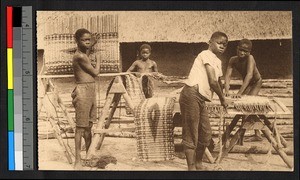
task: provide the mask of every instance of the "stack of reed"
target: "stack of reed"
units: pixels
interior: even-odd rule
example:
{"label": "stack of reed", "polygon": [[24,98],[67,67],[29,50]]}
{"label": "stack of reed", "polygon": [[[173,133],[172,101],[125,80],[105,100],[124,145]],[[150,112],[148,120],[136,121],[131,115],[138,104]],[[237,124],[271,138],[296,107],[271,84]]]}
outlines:
{"label": "stack of reed", "polygon": [[174,148],[173,119],[172,121],[175,98],[165,97],[157,97],[155,98],[150,98],[146,99],[139,104],[135,109],[135,118],[136,132],[137,146],[138,158],[143,161],[161,161],[170,160],[174,159],[175,147]]}
{"label": "stack of reed", "polygon": [[263,114],[268,113],[266,112],[272,111],[270,100],[266,97],[256,96],[242,96],[241,98],[237,99],[234,100],[233,104],[235,109],[242,112],[246,113]]}
{"label": "stack of reed", "polygon": [[92,49],[92,53],[90,56],[93,66],[95,63],[95,54],[100,53],[101,62],[101,66],[100,73],[118,72],[121,70],[120,66],[118,34],[118,15],[88,16],[73,15],[64,17],[52,16],[48,17],[45,29],[45,64],[46,70],[45,74],[73,74],[72,62],[72,58],[75,52],[77,46],[74,37],[74,35],[77,29],[84,28],[88,29],[94,36],[98,35],[99,39],[95,45]]}

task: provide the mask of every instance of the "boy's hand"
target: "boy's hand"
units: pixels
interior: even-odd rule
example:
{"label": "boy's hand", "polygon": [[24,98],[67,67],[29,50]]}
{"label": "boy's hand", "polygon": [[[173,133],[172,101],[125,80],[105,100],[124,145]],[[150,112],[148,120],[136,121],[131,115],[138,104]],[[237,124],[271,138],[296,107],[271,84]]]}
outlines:
{"label": "boy's hand", "polygon": [[228,105],[228,104],[226,99],[224,99],[220,101],[222,106],[226,109],[225,110],[227,109]]}
{"label": "boy's hand", "polygon": [[100,57],[100,53],[96,53],[96,62],[99,62],[100,63],[101,58]]}
{"label": "boy's hand", "polygon": [[100,37],[100,33],[95,33],[97,34],[92,34],[91,41],[91,47],[93,47],[97,42]]}

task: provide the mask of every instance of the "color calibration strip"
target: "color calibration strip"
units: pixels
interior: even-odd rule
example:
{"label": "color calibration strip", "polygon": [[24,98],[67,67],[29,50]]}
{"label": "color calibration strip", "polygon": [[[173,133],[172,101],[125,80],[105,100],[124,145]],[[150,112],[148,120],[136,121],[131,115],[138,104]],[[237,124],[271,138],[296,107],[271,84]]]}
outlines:
{"label": "color calibration strip", "polygon": [[8,94],[8,170],[33,170],[33,114],[32,71],[32,6],[17,7],[7,6],[7,60]]}
{"label": "color calibration strip", "polygon": [[23,123],[22,110],[22,41],[21,43],[22,35],[22,8],[20,7],[13,7],[13,67],[14,71],[13,75],[14,87],[14,129],[15,151],[15,170],[23,170],[23,126],[22,121]]}
{"label": "color calibration strip", "polygon": [[15,155],[14,151],[15,147],[14,140],[14,89],[13,84],[14,86],[13,77],[13,7],[9,6],[7,8],[7,65],[8,95],[8,146],[8,169],[11,170],[15,170]]}

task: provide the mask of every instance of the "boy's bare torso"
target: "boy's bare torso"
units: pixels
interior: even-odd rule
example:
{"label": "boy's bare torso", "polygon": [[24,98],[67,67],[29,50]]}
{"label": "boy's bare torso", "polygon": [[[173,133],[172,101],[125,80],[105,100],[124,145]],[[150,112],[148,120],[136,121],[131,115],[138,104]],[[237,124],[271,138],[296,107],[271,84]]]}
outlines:
{"label": "boy's bare torso", "polygon": [[90,64],[91,62],[87,55],[83,53],[76,51],[73,57],[73,66],[74,74],[76,82],[77,83],[82,83],[95,82],[95,80],[93,76],[87,72],[84,68],[80,63],[82,62],[80,61],[88,61]]}
{"label": "boy's bare torso", "polygon": [[[232,64],[235,69],[241,74],[243,79],[245,79],[245,78],[247,74],[247,67],[249,62],[250,64],[249,59],[249,57],[245,59],[241,59],[237,56],[233,56],[235,57],[232,57],[233,62]],[[257,68],[256,64],[254,64],[253,74],[252,81],[256,81],[260,79],[261,77],[261,76]]]}
{"label": "boy's bare torso", "polygon": [[154,61],[153,61],[149,59],[147,60],[136,60],[135,63],[135,67],[137,72],[144,73],[154,72],[154,68],[155,64]]}

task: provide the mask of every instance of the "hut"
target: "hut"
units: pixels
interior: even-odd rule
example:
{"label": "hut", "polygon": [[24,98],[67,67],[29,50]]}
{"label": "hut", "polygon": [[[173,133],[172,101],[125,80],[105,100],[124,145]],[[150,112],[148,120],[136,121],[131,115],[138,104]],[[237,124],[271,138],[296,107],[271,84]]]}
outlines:
{"label": "hut", "polygon": [[223,31],[229,36],[229,44],[226,53],[223,55],[225,68],[228,60],[231,56],[235,55],[237,42],[243,38],[247,38],[253,41],[253,54],[257,62],[258,67],[262,74],[263,78],[292,78],[292,16],[291,12],[285,11],[94,11],[90,12],[82,11],[43,11],[37,13],[38,38],[37,44],[39,50],[46,49],[44,57],[46,63],[54,63],[62,65],[62,62],[67,63],[64,59],[70,59],[70,54],[67,50],[71,50],[76,46],[72,35],[75,33],[76,29],[83,27],[88,29],[93,33],[98,33],[101,35],[98,50],[102,51],[103,63],[107,63],[106,69],[102,69],[102,72],[110,72],[125,71],[137,57],[137,52],[141,44],[145,42],[149,43],[153,48],[151,58],[157,61],[159,71],[166,75],[177,76],[187,76],[194,59],[198,53],[207,48],[207,43],[212,33],[216,31]]}
{"label": "hut", "polygon": [[[223,73],[230,57],[236,55],[236,47],[239,40],[245,37],[253,41],[252,53],[256,60],[257,66],[265,81],[264,88],[260,91],[264,96],[283,97],[283,102],[293,112],[292,55],[292,13],[288,11],[88,11],[37,11],[37,34],[38,62],[39,72],[43,63],[48,73],[73,73],[70,68],[71,56],[76,46],[73,36],[77,28],[86,28],[94,34],[101,34],[94,51],[101,53],[102,73],[126,71],[136,58],[140,45],[146,42],[152,46],[151,58],[157,62],[159,71],[165,75],[183,77],[187,76],[195,58],[200,52],[208,47],[207,43],[212,33],[216,31],[223,31],[229,36],[229,43],[226,51],[222,58],[224,67]],[[293,116],[282,118],[281,124],[287,135],[293,134]],[[73,82],[73,79],[58,81],[58,87],[64,90],[65,97],[70,103],[69,94],[73,90],[65,84]],[[103,89],[110,81],[106,81],[100,85]],[[238,77],[238,73],[234,72],[233,76]],[[278,78],[283,80],[278,82]],[[53,69],[57,71],[48,71]]]}
{"label": "hut", "polygon": [[[138,57],[138,51],[141,44],[148,43],[152,46],[151,58],[157,62],[159,72],[168,76],[186,77],[196,56],[203,50],[208,48],[207,42],[214,31],[223,31],[229,36],[229,43],[226,51],[221,60],[225,68],[229,58],[235,55],[238,41],[243,38],[247,38],[253,41],[253,49],[252,53],[256,60],[257,66],[265,81],[264,87],[273,87],[260,90],[263,96],[281,97],[284,104],[293,112],[292,55],[292,13],[288,11],[37,11],[37,18],[38,74],[72,74],[71,60],[76,46],[73,35],[78,28],[86,28],[99,38],[93,52],[101,54],[101,62],[102,66],[101,73],[118,72],[126,71],[129,67]],[[67,79],[57,79],[56,84],[59,94],[65,105],[66,111],[61,111],[57,120],[58,124],[67,124],[63,113],[68,112],[74,120],[75,114],[70,94],[74,86],[74,78]],[[276,117],[279,132],[285,137],[293,138],[293,115]],[[106,90],[110,81],[101,76],[98,94],[98,110],[103,107]],[[49,138],[45,112],[41,112],[38,118],[39,140],[44,137]],[[127,127],[134,122],[129,116],[124,116],[120,113],[119,121],[113,124],[117,127]],[[217,136],[219,118],[211,118],[213,134]],[[123,134],[107,134],[107,136],[127,137]],[[174,135],[180,135],[181,131],[174,128]],[[230,122],[233,118],[225,118],[226,122]],[[133,132],[129,132],[128,137],[132,137]],[[167,87],[169,92],[175,88]],[[238,76],[238,72],[234,72],[234,76]],[[284,79],[277,83],[277,79]]]}
{"label": "hut", "polygon": [[227,62],[230,57],[236,54],[236,46],[239,39],[247,38],[253,41],[253,54],[257,61],[258,67],[262,74],[263,78],[290,78],[292,74],[292,40],[292,25],[291,12],[249,11],[169,11],[165,12],[157,11],[153,12],[130,12],[130,16],[120,16],[120,48],[123,61],[123,69],[127,69],[134,58],[135,53],[141,42],[149,42],[153,47],[152,58],[157,61],[159,70],[165,75],[187,76],[194,60],[198,53],[207,48],[207,43],[212,33],[216,31],[223,31],[229,36],[229,44],[226,52],[223,57],[225,68]]}

